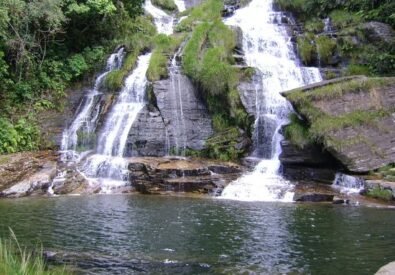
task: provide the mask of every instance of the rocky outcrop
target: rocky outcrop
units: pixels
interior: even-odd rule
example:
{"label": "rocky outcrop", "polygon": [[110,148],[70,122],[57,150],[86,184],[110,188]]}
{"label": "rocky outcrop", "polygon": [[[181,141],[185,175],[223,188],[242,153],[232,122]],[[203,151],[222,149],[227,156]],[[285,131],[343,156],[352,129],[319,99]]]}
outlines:
{"label": "rocky outcrop", "polygon": [[183,158],[130,158],[128,168],[130,172],[130,181],[137,191],[147,194],[155,194],[172,191],[175,192],[187,192],[217,194],[229,183],[239,177],[243,171],[243,168],[237,164],[220,162],[210,160]]}
{"label": "rocky outcrop", "polygon": [[383,41],[389,43],[394,42],[395,38],[395,32],[390,25],[384,23],[373,21],[362,24],[361,29],[365,31],[367,38],[372,42]]}
{"label": "rocky outcrop", "polygon": [[198,96],[195,88],[189,79],[185,75],[178,74],[164,80],[156,81],[153,85],[153,92],[154,102],[157,107],[152,104],[144,108],[139,114],[129,133],[128,142],[128,156],[163,156],[169,154],[180,154],[184,149],[201,150],[205,148],[205,142],[213,133],[211,118],[206,107]]}
{"label": "rocky outcrop", "polygon": [[395,78],[379,78],[371,79],[361,77],[350,79],[341,79],[325,82],[289,92],[283,93],[291,102],[298,113],[305,118],[310,127],[309,131],[315,136],[320,138],[328,151],[350,171],[355,172],[367,172],[389,164],[395,162]]}
{"label": "rocky outcrop", "polygon": [[57,154],[51,151],[43,151],[34,153],[30,152],[0,156],[0,197],[21,197],[36,194],[45,194],[52,181],[56,174]]}
{"label": "rocky outcrop", "polygon": [[308,181],[319,182],[328,184],[332,184],[336,173],[341,168],[338,162],[328,152],[324,151],[317,145],[309,145],[302,149],[298,148],[289,141],[285,140],[281,142],[282,151],[279,158],[282,164],[282,173],[287,179],[299,181]]}

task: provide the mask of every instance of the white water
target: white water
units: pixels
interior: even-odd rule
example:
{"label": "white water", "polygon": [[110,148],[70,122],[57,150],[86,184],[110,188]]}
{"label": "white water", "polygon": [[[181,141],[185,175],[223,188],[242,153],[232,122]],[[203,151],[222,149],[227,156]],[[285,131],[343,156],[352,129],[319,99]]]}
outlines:
{"label": "white water", "polygon": [[337,173],[334,181],[333,182],[332,187],[336,188],[336,189],[340,190],[341,193],[349,194],[356,193],[360,193],[365,187],[365,181],[361,178],[348,175],[340,173]]}
{"label": "white water", "polygon": [[162,10],[156,7],[152,4],[151,0],[146,0],[144,6],[145,11],[150,14],[154,17],[154,22],[158,32],[164,34],[169,35],[173,33],[173,22],[174,18],[166,13]]}
{"label": "white water", "polygon": [[76,152],[78,144],[84,141],[78,139],[78,132],[81,131],[88,136],[94,133],[99,113],[99,106],[96,105],[97,98],[101,95],[100,88],[105,76],[110,72],[121,67],[124,56],[124,48],[120,48],[117,52],[110,55],[107,61],[106,70],[97,77],[93,87],[84,97],[77,111],[77,115],[69,127],[64,130],[62,135],[61,152],[63,161],[78,161],[80,154]]}
{"label": "white water", "polygon": [[[182,89],[181,73],[181,69],[177,63],[177,57],[181,55],[182,49],[182,45],[180,47],[174,56],[171,62],[171,65],[169,69],[169,77],[171,81],[171,88],[169,92],[173,113],[172,115],[173,119],[171,126],[172,127],[173,139],[174,150],[173,154],[178,155],[183,155],[185,152],[187,141],[186,124],[184,116],[183,99],[184,95]],[[170,148],[170,144],[166,147]]]}
{"label": "white water", "polygon": [[281,177],[279,170],[281,165],[279,158],[281,151],[280,143],[283,138],[279,132],[282,126],[288,123],[288,115],[292,110],[288,102],[279,93],[322,80],[318,69],[300,67],[285,26],[279,25],[281,13],[272,11],[272,0],[253,0],[248,6],[235,12],[234,16],[226,19],[225,23],[229,25],[240,26],[243,32],[243,48],[247,65],[256,68],[261,76],[261,82],[259,86],[263,87],[262,92],[256,95],[256,118],[254,134],[254,145],[255,149],[254,156],[263,158],[251,173],[245,175],[228,185],[221,194],[221,198],[251,201],[292,201],[293,195],[293,185]]}
{"label": "white water", "polygon": [[81,169],[91,182],[95,182],[101,185],[102,191],[107,188],[123,186],[127,183],[128,178],[127,167],[127,163],[123,156],[129,131],[138,114],[145,105],[144,100],[147,80],[145,75],[148,68],[151,53],[139,56],[136,69],[126,78],[124,86],[119,95],[117,100],[108,115],[103,128],[99,135],[96,153],[88,158]]}

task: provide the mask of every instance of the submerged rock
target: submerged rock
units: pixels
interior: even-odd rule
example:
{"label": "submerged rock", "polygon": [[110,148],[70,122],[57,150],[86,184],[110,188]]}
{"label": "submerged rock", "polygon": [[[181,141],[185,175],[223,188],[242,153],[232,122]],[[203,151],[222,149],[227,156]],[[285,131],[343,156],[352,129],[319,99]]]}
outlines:
{"label": "submerged rock", "polygon": [[379,269],[375,274],[376,275],[394,275],[395,273],[395,261],[393,262],[391,262],[384,266]]}
{"label": "submerged rock", "polygon": [[309,193],[303,194],[299,194],[295,193],[293,200],[295,201],[308,202],[332,202],[334,197],[334,195],[330,194]]}

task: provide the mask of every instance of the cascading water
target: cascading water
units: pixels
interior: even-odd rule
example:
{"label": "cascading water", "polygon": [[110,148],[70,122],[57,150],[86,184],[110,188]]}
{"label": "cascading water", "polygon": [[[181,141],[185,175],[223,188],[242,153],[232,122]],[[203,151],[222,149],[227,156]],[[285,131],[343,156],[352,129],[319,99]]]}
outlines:
{"label": "cascading water", "polygon": [[185,122],[183,104],[183,96],[181,84],[182,82],[180,78],[181,76],[181,69],[177,62],[178,57],[181,55],[182,49],[184,47],[181,46],[176,53],[171,61],[171,65],[169,69],[169,76],[171,83],[169,94],[171,101],[173,113],[172,115],[174,119],[170,127],[171,127],[170,131],[173,133],[172,140],[169,140],[170,143],[167,147],[171,148],[171,146],[174,150],[173,154],[177,155],[181,155],[185,153],[187,141],[186,125]]}
{"label": "cascading water", "polygon": [[[151,52],[150,53],[139,56],[136,69],[126,78],[124,86],[106,119],[104,126],[99,135],[98,140],[98,145],[95,154],[88,157],[86,161],[82,164],[81,170],[91,183],[99,185],[103,193],[111,192],[115,188],[121,187],[129,184],[128,177],[127,161],[124,157],[124,153],[127,141],[128,134],[138,114],[145,105],[144,101],[147,81],[146,74],[151,56]],[[151,1],[147,0],[144,5],[145,11],[153,16],[155,24],[159,33],[170,34],[173,32],[173,18],[161,10],[152,5]]]}
{"label": "cascading water", "polygon": [[340,173],[337,173],[334,181],[333,182],[332,187],[339,189],[341,193],[349,194],[356,193],[360,193],[365,187],[365,183],[364,179]]}
{"label": "cascading water", "polygon": [[111,54],[107,61],[106,70],[97,77],[93,87],[84,97],[76,113],[77,115],[69,127],[64,130],[62,136],[61,151],[62,161],[79,161],[80,154],[76,151],[85,151],[93,148],[88,148],[93,145],[91,136],[92,137],[97,125],[97,121],[100,107],[97,103],[99,98],[102,94],[100,88],[105,77],[108,73],[116,69],[119,69],[122,65],[124,55],[124,48],[120,48],[116,53]]}
{"label": "cascading water", "polygon": [[288,116],[292,109],[288,102],[281,96],[280,92],[303,86],[312,83],[322,80],[318,69],[300,67],[288,35],[286,27],[281,25],[281,13],[273,11],[271,0],[253,0],[248,6],[236,11],[233,16],[225,20],[226,24],[240,27],[243,32],[243,48],[247,65],[256,68],[260,77],[260,83],[256,83],[257,87],[263,87],[257,90],[256,101],[256,117],[254,133],[254,157],[263,158],[251,173],[245,175],[228,185],[221,194],[221,198],[251,201],[292,201],[293,193],[292,194],[293,185],[284,179],[279,173],[281,164],[279,158],[281,151],[280,143],[283,137],[280,133],[281,127],[288,122]]}
{"label": "cascading water", "polygon": [[150,14],[154,17],[154,22],[158,32],[164,34],[169,35],[173,33],[173,24],[174,18],[166,13],[162,10],[156,7],[152,4],[151,0],[146,0],[144,6],[145,11]]}
{"label": "cascading water", "polygon": [[127,78],[124,86],[116,102],[109,113],[98,139],[98,144],[96,154],[89,157],[86,161],[81,169],[84,173],[91,181],[95,179],[102,187],[102,189],[121,186],[125,184],[127,180],[127,163],[123,156],[127,138],[129,131],[134,121],[138,114],[144,106],[144,99],[147,79],[145,75],[148,68],[151,53],[139,57],[136,69]]}

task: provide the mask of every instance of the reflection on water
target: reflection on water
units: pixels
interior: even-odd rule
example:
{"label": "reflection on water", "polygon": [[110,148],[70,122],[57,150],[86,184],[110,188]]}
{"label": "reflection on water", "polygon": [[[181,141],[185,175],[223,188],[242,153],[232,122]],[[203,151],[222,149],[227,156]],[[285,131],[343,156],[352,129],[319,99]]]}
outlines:
{"label": "reflection on water", "polygon": [[46,250],[57,252],[54,260],[74,265],[82,274],[123,274],[144,272],[153,273],[230,273],[251,272],[271,274],[285,273],[300,274],[370,274],[386,263],[395,259],[395,231],[395,210],[327,205],[307,205],[272,203],[249,203],[221,200],[211,200],[171,197],[112,195],[111,196],[67,197],[44,199],[0,200],[0,236],[8,236],[8,226],[13,228],[22,244],[35,244],[39,239]]}

